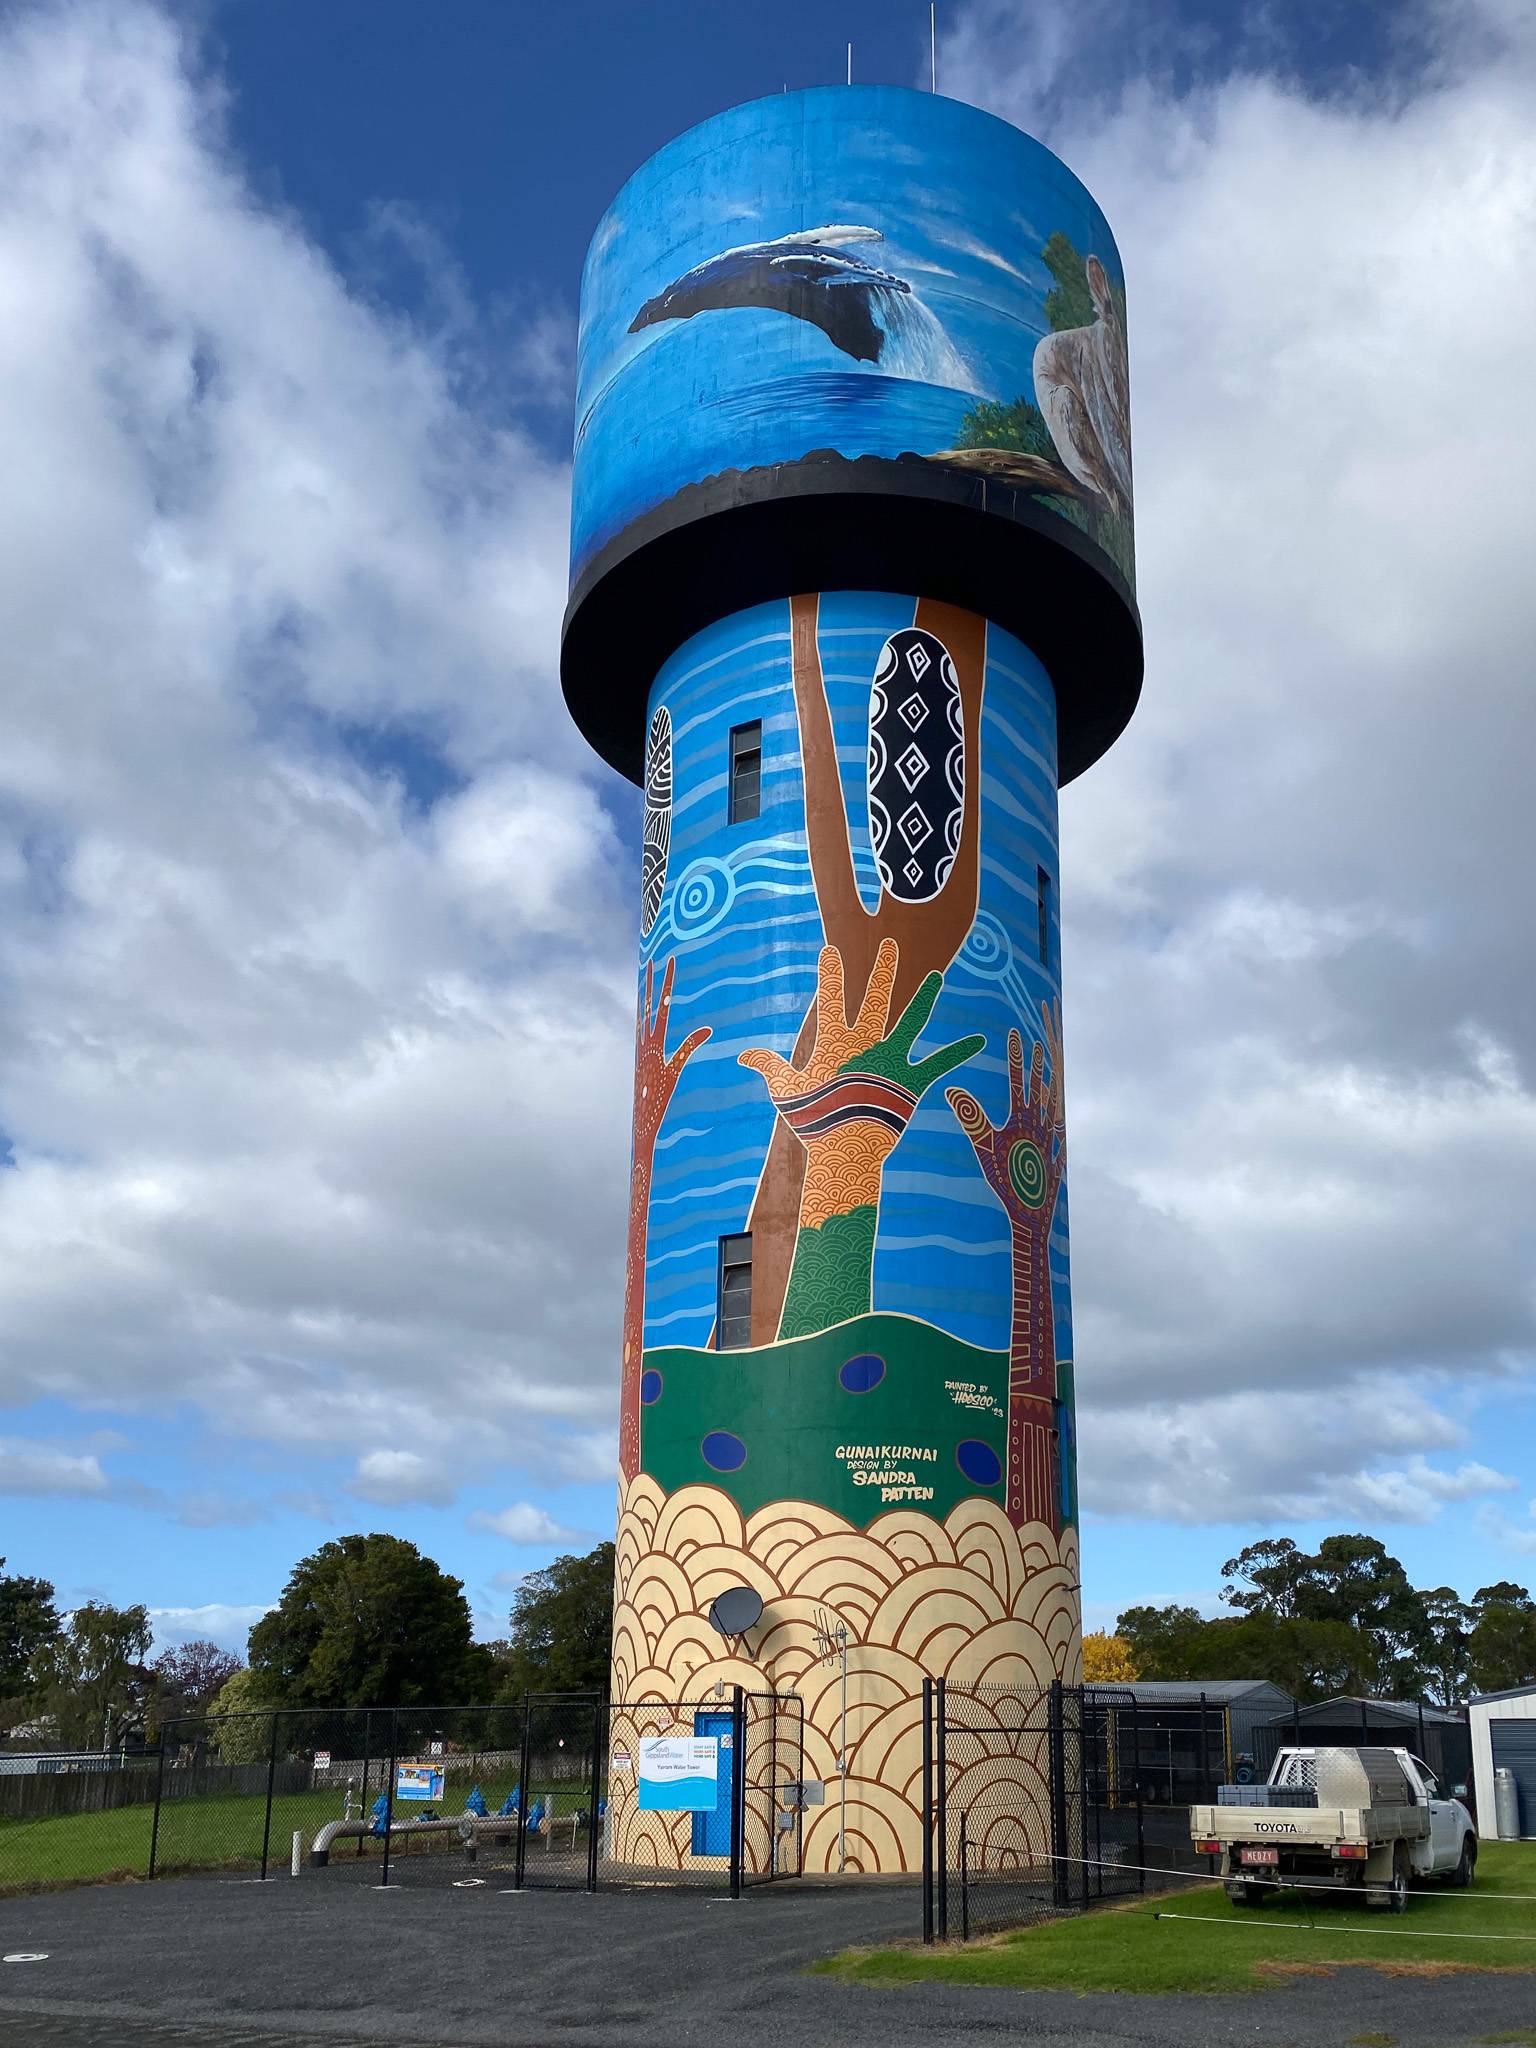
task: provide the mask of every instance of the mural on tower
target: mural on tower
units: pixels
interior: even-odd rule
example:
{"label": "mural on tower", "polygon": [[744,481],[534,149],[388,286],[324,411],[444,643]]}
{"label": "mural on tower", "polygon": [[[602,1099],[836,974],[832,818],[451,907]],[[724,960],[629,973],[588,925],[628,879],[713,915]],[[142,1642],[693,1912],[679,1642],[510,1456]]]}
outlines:
{"label": "mural on tower", "polygon": [[[672,736],[669,865],[656,910],[646,896],[637,1036],[634,1162],[624,1340],[615,1697],[682,1698],[723,1649],[703,1618],[714,1590],[752,1583],[771,1611],[758,1669],[807,1693],[807,1772],[830,1772],[840,1736],[810,1648],[814,1606],[829,1601],[852,1632],[859,1737],[850,1760],[849,1802],[858,1868],[914,1867],[920,1819],[885,1754],[917,1740],[916,1700],[925,1673],[1037,1684],[1077,1668],[1076,1558],[1059,976],[1051,891],[1041,920],[1041,877],[1056,873],[1055,708],[1049,678],[1019,641],[957,608],[880,594],[833,593],[761,605],[694,636],[657,677],[647,729]],[[718,1349],[720,1243],[751,1234],[751,1345]],[[761,813],[733,825],[719,779],[735,730],[757,721],[762,732]],[[811,1818],[805,1867],[825,1867],[833,1836]]]}
{"label": "mural on tower", "polygon": [[[1139,693],[1124,276],[1105,218],[1064,164],[1006,123],[940,96],[872,86],[790,92],[729,110],[672,141],[628,181],[596,230],[583,276],[572,516],[572,588],[560,658],[567,704],[594,749],[643,790],[632,1168],[623,1329],[612,1697],[629,1705],[699,1703],[723,1685],[793,1696],[804,1712],[803,1776],[831,1781],[827,1805],[802,1815],[805,1869],[849,1869],[910,1871],[922,1860],[921,1695],[925,1678],[1033,1689],[1081,1669],[1073,1352],[1058,922],[1057,790],[1115,742]],[[633,1774],[614,1766],[606,1824],[620,1860],[687,1864],[696,1851],[689,1817],[637,1812]],[[745,1584],[763,1596],[761,1622],[727,1640],[706,1619],[715,1595]],[[981,1760],[968,1802],[1031,1762],[1015,1754]],[[848,1707],[816,1644],[846,1630]],[[1018,1818],[1046,1796],[1038,1773],[997,1804]],[[770,1856],[772,1796],[746,1854]]]}
{"label": "mural on tower", "polygon": [[783,491],[795,465],[869,472],[894,464],[911,485],[922,467],[1015,494],[1097,543],[1128,584],[1133,580],[1129,406],[1123,277],[1116,248],[1099,208],[1061,163],[1033,139],[972,109],[930,97],[918,123],[913,94],[880,87],[775,96],[734,109],[666,146],[628,182],[599,226],[587,260],[579,373],[573,565],[577,573],[623,528],[666,505],[683,510],[712,480],[754,478]]}

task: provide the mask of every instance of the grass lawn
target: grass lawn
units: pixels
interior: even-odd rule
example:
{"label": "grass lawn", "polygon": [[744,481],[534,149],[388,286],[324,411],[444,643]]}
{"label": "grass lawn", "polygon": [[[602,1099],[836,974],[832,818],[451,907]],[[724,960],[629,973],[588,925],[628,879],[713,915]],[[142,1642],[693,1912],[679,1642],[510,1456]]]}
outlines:
{"label": "grass lawn", "polygon": [[[885,1985],[922,1980],[1078,1991],[1223,1992],[1250,1990],[1282,1980],[1287,1972],[1370,1962],[1418,1973],[1456,1968],[1536,1970],[1536,1895],[1536,1874],[1536,1845],[1489,1842],[1482,1847],[1476,1883],[1468,1892],[1436,1888],[1434,1897],[1414,1897],[1405,1916],[1382,1915],[1320,1894],[1297,1894],[1254,1909],[1231,1905],[1218,1885],[1203,1886],[967,1944],[847,1952],[816,1967],[845,1978]],[[1486,1942],[1438,1938],[1457,1933],[1523,1935],[1529,1940]],[[1157,1918],[1158,1913],[1200,1916],[1195,1919]],[[959,1907],[951,1888],[952,1924]]]}
{"label": "grass lawn", "polygon": [[[0,1895],[124,1875],[147,1876],[153,1809],[145,1803],[101,1813],[70,1815],[38,1820],[0,1820]],[[158,1872],[260,1865],[265,1811],[263,1796],[163,1801],[156,1855]],[[342,1792],[332,1788],[273,1798],[269,1858],[276,1866],[287,1868],[293,1831],[301,1831],[305,1855],[318,1829],[342,1814]],[[591,1805],[589,1791],[566,1784],[554,1796],[558,1815]],[[480,1784],[489,1809],[496,1810],[516,1780],[488,1774]],[[433,1804],[431,1811],[446,1817],[460,1812],[470,1785],[452,1783],[444,1799]],[[395,1802],[397,1823],[425,1810],[409,1802]],[[350,1838],[335,1853],[354,1856],[357,1845]],[[378,1854],[379,1845],[369,1841],[364,1853]],[[535,1782],[534,1798],[549,1789]]]}

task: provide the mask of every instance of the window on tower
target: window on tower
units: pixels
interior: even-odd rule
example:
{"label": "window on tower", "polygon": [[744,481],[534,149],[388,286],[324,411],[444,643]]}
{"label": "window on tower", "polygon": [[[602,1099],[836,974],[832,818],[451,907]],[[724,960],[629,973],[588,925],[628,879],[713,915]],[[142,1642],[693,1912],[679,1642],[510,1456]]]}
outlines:
{"label": "window on tower", "polygon": [[1042,867],[1037,867],[1038,930],[1038,949],[1040,962],[1048,966],[1050,962],[1050,933],[1052,881],[1048,872]]}
{"label": "window on tower", "polygon": [[733,824],[757,819],[760,812],[761,750],[761,720],[731,729],[729,820]]}
{"label": "window on tower", "polygon": [[750,1234],[721,1237],[719,1244],[719,1273],[717,1323],[717,1348],[722,1350],[746,1348],[751,1344],[752,1240]]}

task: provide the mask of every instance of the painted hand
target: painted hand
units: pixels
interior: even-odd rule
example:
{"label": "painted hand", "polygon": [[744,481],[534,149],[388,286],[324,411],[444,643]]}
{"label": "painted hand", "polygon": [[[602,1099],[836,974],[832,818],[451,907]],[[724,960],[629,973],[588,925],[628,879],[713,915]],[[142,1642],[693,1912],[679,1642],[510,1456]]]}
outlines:
{"label": "painted hand", "polygon": [[687,1059],[711,1036],[710,1026],[693,1030],[668,1059],[665,1046],[676,960],[671,957],[665,967],[660,998],[653,1011],[654,963],[647,963],[644,999],[637,1016],[634,1099],[634,1144],[636,1156],[652,1154],[655,1137]]}
{"label": "painted hand", "polygon": [[665,1047],[676,959],[667,960],[660,997],[653,1012],[654,967],[647,963],[644,998],[637,1015],[634,1092],[633,1145],[621,1380],[620,1467],[626,1483],[638,1472],[640,1449],[639,1394],[643,1340],[645,1259],[652,1164],[658,1130],[687,1060],[711,1036],[708,1026],[693,1030],[668,1059]]}
{"label": "painted hand", "polygon": [[943,977],[936,971],[925,978],[893,1027],[888,1019],[899,955],[895,940],[882,941],[856,1018],[847,1022],[842,955],[833,945],[822,948],[818,971],[815,1042],[799,1068],[770,1050],[750,1050],[739,1055],[739,1063],[761,1074],[779,1114],[807,1151],[807,1169],[800,1224],[818,1226],[831,1216],[878,1200],[881,1169],[930,1086],[978,1052],[986,1041],[980,1036],[968,1037],[914,1061],[910,1054],[938,999]]}
{"label": "painted hand", "polygon": [[[1010,1095],[1008,1118],[999,1126],[992,1125],[974,1096],[959,1087],[946,1090],[946,1097],[972,1146],[986,1180],[1011,1218],[1023,1220],[1033,1212],[1042,1212],[1047,1228],[1066,1161],[1062,1075],[1062,1045],[1059,1013],[1047,999],[1042,1010],[1045,1043],[1034,1042],[1030,1071],[1026,1079],[1020,1032],[1011,1029],[1008,1036]],[[1051,1060],[1049,1086],[1042,1080],[1047,1049]]]}

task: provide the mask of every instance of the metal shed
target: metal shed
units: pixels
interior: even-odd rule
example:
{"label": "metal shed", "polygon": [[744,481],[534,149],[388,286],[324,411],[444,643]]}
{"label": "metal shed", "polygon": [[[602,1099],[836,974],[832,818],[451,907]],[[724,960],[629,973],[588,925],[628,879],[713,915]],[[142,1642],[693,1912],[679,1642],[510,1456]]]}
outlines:
{"label": "metal shed", "polygon": [[1472,1759],[1480,1832],[1487,1838],[1498,1834],[1495,1799],[1495,1770],[1508,1769],[1514,1778],[1518,1794],[1520,1839],[1536,1838],[1536,1683],[1476,1696],[1468,1703]]}
{"label": "metal shed", "polygon": [[1463,1710],[1439,1708],[1416,1701],[1401,1701],[1354,1696],[1340,1696],[1296,1708],[1272,1721],[1262,1736],[1261,1753],[1266,1769],[1276,1749],[1290,1742],[1319,1746],[1381,1746],[1406,1748],[1428,1765],[1445,1793],[1455,1793],[1458,1786],[1471,1787],[1471,1753],[1468,1722]]}
{"label": "metal shed", "polygon": [[1211,1787],[1233,1776],[1240,1758],[1256,1752],[1259,1730],[1278,1713],[1291,1709],[1291,1696],[1281,1687],[1267,1680],[1194,1680],[1186,1681],[1139,1681],[1102,1689],[1120,1699],[1130,1696],[1136,1702],[1134,1759],[1128,1751],[1116,1759],[1122,1789],[1133,1771],[1144,1803],[1178,1806],[1213,1795]]}

